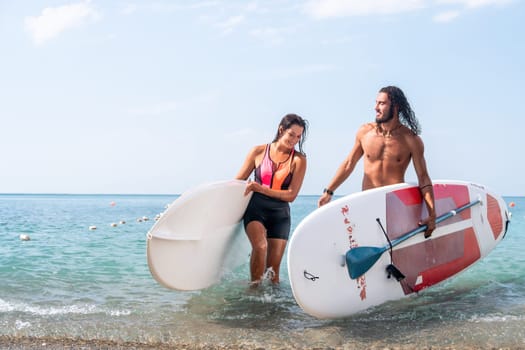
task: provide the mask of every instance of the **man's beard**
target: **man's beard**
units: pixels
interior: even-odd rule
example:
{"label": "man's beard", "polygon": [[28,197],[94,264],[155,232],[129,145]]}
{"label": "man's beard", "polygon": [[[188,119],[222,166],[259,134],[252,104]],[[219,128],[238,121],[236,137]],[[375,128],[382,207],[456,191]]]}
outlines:
{"label": "man's beard", "polygon": [[393,119],[394,115],[394,109],[391,107],[389,110],[388,114],[382,118],[376,118],[376,122],[379,124],[388,122]]}

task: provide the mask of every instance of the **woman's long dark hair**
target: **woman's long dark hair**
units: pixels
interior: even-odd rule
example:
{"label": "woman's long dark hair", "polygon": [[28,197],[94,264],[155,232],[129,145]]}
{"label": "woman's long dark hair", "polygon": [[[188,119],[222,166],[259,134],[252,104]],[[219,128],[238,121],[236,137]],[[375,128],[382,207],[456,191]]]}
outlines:
{"label": "woman's long dark hair", "polygon": [[415,114],[410,105],[402,90],[395,86],[388,86],[382,88],[379,92],[385,93],[389,96],[392,106],[396,106],[398,109],[398,113],[400,122],[406,126],[411,129],[414,134],[419,135],[421,132],[421,128],[419,122],[416,117]]}
{"label": "woman's long dark hair", "polygon": [[304,154],[302,146],[304,142],[307,135],[308,126],[308,122],[297,114],[286,114],[282,119],[278,127],[278,129],[273,141],[271,142],[276,142],[282,135],[285,131],[289,129],[293,125],[297,125],[303,128],[303,132],[302,133],[301,138],[298,143],[299,151]]}

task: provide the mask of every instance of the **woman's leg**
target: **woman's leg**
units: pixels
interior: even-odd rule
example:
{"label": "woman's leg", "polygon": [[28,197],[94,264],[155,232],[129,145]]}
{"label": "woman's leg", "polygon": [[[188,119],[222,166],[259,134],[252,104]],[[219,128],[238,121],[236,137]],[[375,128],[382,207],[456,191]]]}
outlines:
{"label": "woman's leg", "polygon": [[272,269],[274,273],[271,279],[272,283],[279,283],[279,275],[280,267],[283,255],[287,244],[287,240],[281,239],[271,238],[273,239],[268,239],[268,251],[267,255],[266,262],[267,269]]}
{"label": "woman's leg", "polygon": [[266,230],[264,226],[261,222],[257,221],[251,221],[246,227],[246,232],[252,247],[252,251],[250,261],[250,266],[251,280],[253,284],[259,284],[265,271],[267,251],[268,249],[268,244],[266,236]]}

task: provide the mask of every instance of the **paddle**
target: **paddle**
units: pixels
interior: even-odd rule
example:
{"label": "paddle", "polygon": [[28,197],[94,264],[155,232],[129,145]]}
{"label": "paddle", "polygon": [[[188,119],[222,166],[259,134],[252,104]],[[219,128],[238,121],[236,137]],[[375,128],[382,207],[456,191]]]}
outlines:
{"label": "paddle", "polygon": [[[348,270],[351,278],[355,279],[361,276],[365,273],[372,267],[385,251],[397,245],[419,233],[423,232],[427,229],[427,225],[423,225],[406,233],[394,240],[389,243],[392,243],[381,247],[373,247],[367,246],[351,248],[346,254],[346,261]],[[477,200],[450,211],[436,218],[436,224],[437,224],[477,204],[481,203],[481,200]]]}

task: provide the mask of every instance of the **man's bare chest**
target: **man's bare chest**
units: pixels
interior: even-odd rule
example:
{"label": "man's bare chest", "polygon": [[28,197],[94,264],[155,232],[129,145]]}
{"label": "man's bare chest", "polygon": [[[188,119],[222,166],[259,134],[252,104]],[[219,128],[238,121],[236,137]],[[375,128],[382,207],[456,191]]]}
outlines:
{"label": "man's bare chest", "polygon": [[367,138],[362,144],[365,157],[370,161],[387,161],[400,162],[410,158],[410,153],[406,144],[396,137],[384,137],[380,135]]}

